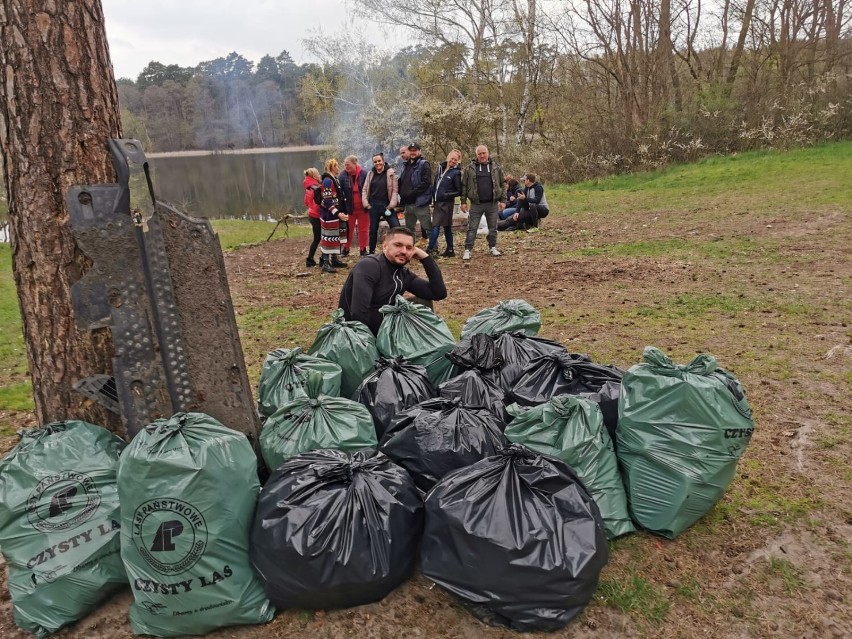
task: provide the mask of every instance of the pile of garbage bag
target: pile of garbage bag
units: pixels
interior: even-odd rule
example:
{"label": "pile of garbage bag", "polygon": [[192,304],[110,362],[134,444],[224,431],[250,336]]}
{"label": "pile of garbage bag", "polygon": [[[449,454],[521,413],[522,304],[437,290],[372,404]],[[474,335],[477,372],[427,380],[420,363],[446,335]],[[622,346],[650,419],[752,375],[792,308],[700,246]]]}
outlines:
{"label": "pile of garbage bag", "polygon": [[147,425],[128,445],[105,429],[72,420],[23,431],[18,445],[0,461],[0,547],[8,565],[8,582],[16,624],[42,638],[77,620],[122,584],[130,584],[134,597],[129,616],[134,633],[160,636],[199,635],[228,625],[265,623],[278,608],[335,609],[378,601],[411,576],[419,557],[424,575],[459,598],[479,619],[521,631],[561,629],[590,602],[608,555],[607,540],[641,529],[673,539],[713,508],[729,485],[755,426],[741,383],[706,353],[681,366],[654,347],[646,347],[642,361],[625,372],[537,336],[541,315],[524,300],[508,300],[468,318],[457,343],[445,322],[430,309],[400,298],[382,309],[386,315],[376,340],[362,323],[345,321],[340,310],[320,329],[307,355],[300,348],[272,350],[264,363],[258,387],[258,409],[264,420],[258,446],[271,474],[261,489],[256,452],[244,435],[201,413],[180,413]]}

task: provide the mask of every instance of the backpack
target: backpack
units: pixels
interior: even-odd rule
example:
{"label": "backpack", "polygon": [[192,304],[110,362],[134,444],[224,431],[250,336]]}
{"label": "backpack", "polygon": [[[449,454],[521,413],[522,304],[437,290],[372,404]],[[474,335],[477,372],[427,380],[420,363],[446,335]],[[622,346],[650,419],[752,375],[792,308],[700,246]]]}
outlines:
{"label": "backpack", "polygon": [[[322,175],[322,181],[327,177],[331,178],[338,200],[338,209],[342,211],[346,211],[346,196],[337,178],[329,173],[325,172]],[[321,183],[319,188],[314,191],[314,200],[318,205],[322,205],[323,196],[322,195],[323,187]]]}
{"label": "backpack", "polygon": [[316,205],[322,205],[322,186],[320,185],[318,186],[314,186],[310,187],[313,192],[313,199]]}

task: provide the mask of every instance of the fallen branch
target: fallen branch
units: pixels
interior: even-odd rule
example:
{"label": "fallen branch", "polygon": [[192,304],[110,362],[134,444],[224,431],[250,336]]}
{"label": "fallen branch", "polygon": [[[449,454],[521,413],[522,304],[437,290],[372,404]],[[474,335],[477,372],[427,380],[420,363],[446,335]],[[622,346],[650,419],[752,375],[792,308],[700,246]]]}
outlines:
{"label": "fallen branch", "polygon": [[300,215],[290,214],[289,213],[280,218],[276,219],[276,224],[272,231],[266,239],[267,243],[272,237],[277,229],[283,222],[285,227],[285,237],[289,229],[289,220],[303,220],[308,218],[307,214]]}

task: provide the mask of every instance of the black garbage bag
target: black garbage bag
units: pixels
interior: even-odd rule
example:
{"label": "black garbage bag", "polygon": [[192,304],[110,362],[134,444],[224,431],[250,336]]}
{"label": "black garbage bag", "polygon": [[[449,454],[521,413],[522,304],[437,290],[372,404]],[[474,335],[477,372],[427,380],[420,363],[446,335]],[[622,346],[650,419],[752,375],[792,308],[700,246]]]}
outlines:
{"label": "black garbage bag", "polygon": [[505,361],[497,347],[495,339],[491,334],[475,333],[458,342],[447,354],[447,358],[461,370],[477,370],[485,376],[489,376],[496,380],[500,369]]}
{"label": "black garbage bag", "polygon": [[423,505],[413,481],[406,471],[373,449],[349,453],[329,449],[308,452],[289,459],[272,475],[262,491],[257,507],[251,538],[252,563],[270,600],[279,608],[333,609],[364,604],[380,600],[412,575],[423,526]]}
{"label": "black garbage bag", "polygon": [[470,407],[486,407],[506,424],[511,418],[506,410],[505,399],[505,394],[502,388],[489,377],[482,374],[476,369],[470,369],[441,384],[438,388],[438,393],[443,398],[452,400],[457,399],[464,405]]}
{"label": "black garbage bag", "polygon": [[616,435],[618,420],[618,407],[621,390],[621,381],[606,381],[601,387],[599,391],[590,393],[580,393],[580,396],[587,398],[595,402],[599,405],[604,420],[604,424],[616,449]]}
{"label": "black garbage bag", "polygon": [[561,629],[589,603],[596,588],[600,572],[608,560],[607,542],[597,506],[573,470],[560,460],[538,454],[514,443],[496,455],[450,474],[435,485],[426,498],[426,522],[421,551],[421,568],[425,576],[471,604],[471,611],[486,622],[498,623],[520,631]]}
{"label": "black garbage bag", "polygon": [[544,355],[556,353],[566,353],[566,348],[557,342],[542,338],[529,336],[522,332],[507,332],[497,336],[494,341],[497,351],[503,359],[503,364],[499,367],[500,378],[499,382],[505,391],[509,391],[512,387],[513,383],[530,361]]}
{"label": "black garbage bag", "polygon": [[624,374],[622,370],[610,365],[606,366],[591,362],[587,356],[568,353],[553,353],[532,360],[517,378],[507,396],[522,406],[532,406],[544,403],[559,395],[567,394],[576,395],[582,393],[597,392],[608,381],[620,381]]}
{"label": "black garbage bag", "polygon": [[435,391],[423,366],[413,364],[402,358],[388,358],[380,357],[376,362],[376,370],[364,380],[352,398],[366,406],[372,415],[378,440],[382,438],[396,413],[420,402],[435,396]]}
{"label": "black garbage bag", "polygon": [[380,443],[380,450],[410,473],[420,490],[428,491],[434,484],[448,473],[495,454],[508,443],[502,433],[506,424],[485,407],[468,407],[455,400],[437,398],[428,400],[397,414]]}

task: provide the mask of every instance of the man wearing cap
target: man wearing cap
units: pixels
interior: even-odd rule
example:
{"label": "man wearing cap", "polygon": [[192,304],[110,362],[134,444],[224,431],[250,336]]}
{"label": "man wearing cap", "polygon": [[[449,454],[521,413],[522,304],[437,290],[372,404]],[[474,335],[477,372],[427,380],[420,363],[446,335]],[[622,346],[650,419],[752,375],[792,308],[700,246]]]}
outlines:
{"label": "man wearing cap", "polygon": [[422,157],[420,145],[415,142],[408,145],[409,158],[403,166],[399,179],[399,190],[400,204],[403,208],[405,213],[405,226],[416,233],[416,223],[420,222],[421,229],[422,245],[425,245],[432,228],[430,211],[432,171],[429,162]]}

